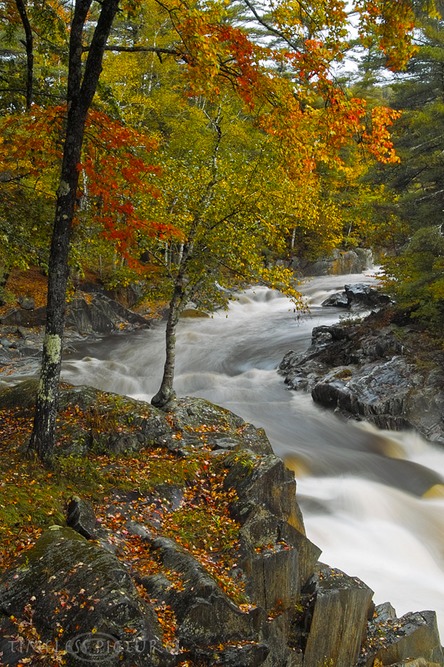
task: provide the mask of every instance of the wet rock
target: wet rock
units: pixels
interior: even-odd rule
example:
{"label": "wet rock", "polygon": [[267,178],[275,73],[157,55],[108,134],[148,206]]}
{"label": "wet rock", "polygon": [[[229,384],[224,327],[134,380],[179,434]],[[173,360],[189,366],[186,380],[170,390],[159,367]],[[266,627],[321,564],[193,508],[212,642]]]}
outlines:
{"label": "wet rock", "polygon": [[91,303],[82,298],[76,298],[70,304],[67,312],[66,325],[67,328],[72,328],[82,334],[87,334],[96,333],[103,334],[118,330],[124,327],[128,324],[142,326],[149,326],[149,322],[141,316],[127,309],[117,302],[109,298],[103,294],[98,293],[94,295]]}
{"label": "wet rock", "polygon": [[344,285],[344,291],[333,294],[320,304],[324,307],[336,307],[349,309],[355,307],[370,309],[381,308],[391,302],[390,298],[386,295],[364,283]]}
{"label": "wet rock", "polygon": [[341,364],[346,366],[353,363],[350,357],[349,351],[353,344],[346,329],[338,325],[313,327],[311,345],[304,353],[297,353],[290,351],[285,355],[279,366],[279,371],[285,378],[286,384],[292,389],[312,389],[316,382],[329,372],[332,366],[336,368]]}
{"label": "wet rock", "polygon": [[279,608],[286,609],[296,604],[299,599],[301,589],[313,572],[321,550],[307,539],[304,535],[289,524],[270,512],[264,506],[256,506],[240,530],[240,565],[246,577],[246,588],[250,599],[268,611]]}
{"label": "wet rock", "polygon": [[258,553],[251,552],[240,562],[247,581],[247,592],[250,598],[266,610],[270,612],[282,605],[286,608],[291,604],[295,604],[299,597],[300,590],[299,586],[300,580],[299,554],[295,548],[281,545],[273,545]]}
{"label": "wet rock", "polygon": [[272,456],[264,456],[256,459],[242,458],[234,459],[224,483],[226,488],[235,488],[238,495],[238,501],[233,505],[232,513],[243,525],[256,507],[265,507],[271,514],[288,523],[301,532],[305,532],[302,516],[296,500],[296,485],[294,474],[286,467],[282,460]]}
{"label": "wet rock", "polygon": [[411,392],[414,369],[401,358],[394,357],[384,363],[376,365],[372,368],[366,367],[366,373],[355,377],[346,376],[342,378],[338,377],[337,371],[332,374],[328,374],[323,381],[319,381],[312,389],[312,399],[325,407],[336,409],[345,414],[351,414],[371,421],[382,428],[390,428],[396,430],[412,427],[408,417],[407,403]]}
{"label": "wet rock", "polygon": [[373,607],[371,602],[373,593],[363,582],[340,571],[320,564],[316,573],[305,589],[312,597],[311,604],[305,614],[307,633],[304,654],[304,667],[318,667],[324,664],[330,664],[336,667],[348,667],[355,664],[360,652],[361,646],[366,634],[368,617]]}
{"label": "wet rock", "polygon": [[245,578],[248,597],[256,604],[262,607],[268,612],[280,607],[285,609],[295,604],[299,598],[301,587],[313,573],[320,551],[312,542],[306,538],[302,517],[296,498],[296,489],[294,475],[286,468],[281,460],[274,457],[264,457],[248,459],[244,457],[233,461],[225,481],[226,488],[235,488],[238,498],[232,507],[233,516],[237,518],[241,524],[240,535],[240,554],[239,563]]}
{"label": "wet rock", "polygon": [[279,371],[285,378],[285,382],[291,389],[310,391],[314,401],[347,417],[368,420],[380,428],[397,430],[412,428],[431,441],[444,443],[444,422],[442,418],[444,407],[444,379],[442,353],[436,352],[435,359],[421,365],[415,360],[415,332],[398,333],[397,329],[384,322],[383,327],[376,316],[370,316],[361,324],[350,326],[318,327],[313,330],[311,347],[303,354],[287,353],[279,366]]}
{"label": "wet rock", "polygon": [[347,309],[350,308],[350,303],[346,293],[344,292],[338,292],[331,295],[320,304],[324,307],[330,307],[343,308]]}
{"label": "wet rock", "polygon": [[0,324],[4,326],[15,325],[19,325],[29,327],[44,326],[46,319],[46,308],[43,307],[32,310],[27,310],[20,308],[10,310],[5,315],[0,318]]}
{"label": "wet rock", "polygon": [[[88,300],[82,297],[75,298],[67,305],[66,326],[68,332],[73,329],[82,335],[105,334],[129,327],[146,327],[150,325],[149,320],[126,308],[116,301],[101,293],[96,293]],[[20,301],[21,308],[12,309],[0,318],[0,324],[4,326],[17,325],[24,327],[43,327],[46,320],[46,307],[35,308],[32,299],[25,298]]]}
{"label": "wet rock", "polygon": [[386,602],[376,606],[375,609],[373,620],[374,623],[382,623],[386,621],[396,619],[396,609],[392,606],[390,602]]}
{"label": "wet rock", "polygon": [[354,305],[367,308],[380,308],[386,305],[391,301],[389,296],[374,288],[364,283],[356,283],[358,284],[345,285],[344,289],[350,306],[354,306]]}

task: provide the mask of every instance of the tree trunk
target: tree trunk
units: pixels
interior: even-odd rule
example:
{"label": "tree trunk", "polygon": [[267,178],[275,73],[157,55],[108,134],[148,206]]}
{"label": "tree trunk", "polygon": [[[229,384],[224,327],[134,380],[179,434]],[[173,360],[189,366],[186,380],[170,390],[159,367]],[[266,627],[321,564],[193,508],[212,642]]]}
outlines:
{"label": "tree trunk", "polygon": [[71,107],[68,119],[62,173],[57,196],[56,210],[49,263],[47,309],[46,327],[44,340],[41,371],[33,429],[30,445],[42,461],[51,458],[55,442],[55,432],[58,401],[58,388],[61,368],[62,352],[62,342],[64,327],[66,303],[66,294],[68,275],[68,258],[72,224],[74,214],[79,173],[76,167],[79,162],[83,137],[83,131],[86,115],[78,113],[78,109]]}
{"label": "tree trunk", "polygon": [[187,267],[188,262],[192,254],[193,246],[193,242],[184,245],[178,272],[175,281],[173,294],[170,303],[165,335],[166,345],[166,357],[161,385],[158,391],[151,400],[152,405],[159,408],[164,409],[175,399],[176,395],[173,387],[175,371],[176,349],[176,329],[180,316],[182,310],[189,296],[189,291],[184,287]]}
{"label": "tree trunk", "polygon": [[25,39],[24,44],[26,49],[27,61],[26,92],[26,109],[29,110],[33,101],[33,78],[34,62],[33,39],[32,29],[28,17],[24,0],[15,0],[16,6],[20,16],[25,34]]}
{"label": "tree trunk", "polygon": [[222,133],[219,124],[220,108],[216,119],[212,120],[212,125],[216,132],[216,140],[212,157],[212,175],[198,202],[196,211],[186,243],[181,244],[179,260],[178,259],[179,268],[175,279],[173,295],[171,299],[166,329],[166,357],[161,385],[159,390],[150,401],[154,406],[163,409],[176,398],[173,386],[174,382],[176,351],[176,329],[182,309],[192,293],[192,288],[186,286],[188,264],[193,254],[195,238],[203,215],[212,199],[214,186],[217,182],[217,158],[222,137]]}
{"label": "tree trunk", "polygon": [[180,317],[180,313],[183,302],[183,292],[180,286],[176,285],[170,303],[165,335],[166,345],[166,356],[162,380],[160,388],[151,401],[153,406],[163,409],[175,399],[176,395],[173,387],[175,371],[176,349],[176,328]]}
{"label": "tree trunk", "polygon": [[52,457],[55,443],[56,420],[58,405],[59,385],[62,356],[62,346],[66,305],[66,294],[68,275],[68,258],[71,233],[76,204],[80,160],[87,114],[94,96],[102,67],[103,53],[120,0],[103,0],[101,11],[92,40],[82,80],[82,34],[92,0],[77,0],[70,34],[70,57],[68,81],[68,114],[63,155],[61,176],[57,196],[56,209],[49,262],[47,316],[40,377],[33,428],[29,446],[43,461],[48,462]]}

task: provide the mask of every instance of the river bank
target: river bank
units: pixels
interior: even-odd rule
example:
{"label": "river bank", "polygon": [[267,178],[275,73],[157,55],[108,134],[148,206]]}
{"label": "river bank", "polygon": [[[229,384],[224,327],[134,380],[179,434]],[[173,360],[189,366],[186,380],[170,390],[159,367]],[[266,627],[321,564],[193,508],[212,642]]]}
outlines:
{"label": "river bank", "polygon": [[[364,582],[319,561],[320,549],[307,538],[293,475],[274,454],[265,433],[230,412],[197,398],[180,399],[166,414],[146,403],[84,387],[62,387],[57,455],[50,472],[23,457],[22,448],[31,427],[36,381],[27,381],[0,393],[0,409],[3,423],[8,425],[9,461],[1,475],[9,487],[15,515],[5,514],[2,531],[9,538],[10,560],[0,578],[0,649],[3,665],[34,664],[80,666],[86,662],[105,663],[110,667],[260,667],[306,667],[443,666],[444,660],[434,611],[410,612],[399,619],[390,603],[374,607],[372,591]],[[37,485],[24,507],[19,487],[26,478],[28,486]],[[27,543],[16,519],[27,513]],[[14,562],[14,545],[21,544],[21,558]]]}
{"label": "river bank", "polygon": [[[64,344],[65,354],[73,350],[75,346],[86,340],[90,341],[97,340],[111,334],[126,333],[150,327],[154,317],[151,311],[135,312],[94,286],[92,292],[79,292],[68,302],[65,327]],[[43,305],[36,307],[35,298],[19,296],[14,306],[2,308],[0,315],[0,387],[8,376],[28,376],[37,372],[39,367],[43,342],[46,309]]]}
{"label": "river bank", "polygon": [[[416,609],[436,609],[444,619],[441,548],[443,531],[443,508],[440,500],[424,500],[420,494],[439,481],[444,464],[439,455],[425,443],[419,443],[403,432],[396,435],[365,428],[318,408],[307,393],[289,391],[275,370],[287,350],[297,348],[302,353],[309,346],[313,327],[336,324],[343,310],[321,308],[321,303],[330,293],[343,287],[344,277],[311,280],[303,287],[311,304],[310,318],[297,319],[289,302],[278,294],[259,288],[245,292],[232,304],[228,313],[216,313],[212,319],[181,322],[178,338],[178,360],[176,386],[179,395],[200,395],[228,408],[248,421],[265,428],[275,452],[287,460],[298,458],[298,500],[304,515],[308,537],[322,548],[324,561],[366,582],[374,590],[377,605],[390,599],[401,615]],[[78,385],[86,384],[148,400],[157,389],[163,356],[164,336],[162,322],[155,322],[152,327],[123,335],[106,336],[95,342],[82,341],[65,359],[63,371],[65,379]],[[349,282],[363,281],[363,276],[346,277]],[[397,459],[389,455],[396,447]]]}
{"label": "river bank", "polygon": [[412,429],[431,442],[444,445],[444,352],[438,341],[432,339],[411,321],[400,318],[393,306],[384,306],[358,322],[351,320],[340,325],[314,327],[312,332],[311,345],[302,353],[289,351],[280,364],[279,369],[289,389],[308,391],[316,403],[348,418],[367,421],[382,429],[401,430]]}

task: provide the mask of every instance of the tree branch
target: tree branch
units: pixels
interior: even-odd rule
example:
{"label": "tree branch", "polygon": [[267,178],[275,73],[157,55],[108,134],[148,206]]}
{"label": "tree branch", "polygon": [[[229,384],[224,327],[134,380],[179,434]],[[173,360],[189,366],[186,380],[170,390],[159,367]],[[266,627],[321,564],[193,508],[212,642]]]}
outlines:
{"label": "tree branch", "polygon": [[252,13],[255,18],[259,23],[263,27],[271,34],[282,40],[286,43],[293,49],[297,52],[301,52],[299,46],[279,30],[265,20],[258,12],[255,6],[248,0],[243,0]]}
{"label": "tree branch", "polygon": [[[152,46],[137,46],[129,47],[114,45],[107,45],[104,50],[107,51],[117,52],[132,53],[154,53],[158,55],[169,55],[177,57],[183,57],[184,54],[180,50],[171,48],[164,48]],[[84,47],[83,51],[89,51],[91,47]]]}
{"label": "tree branch", "polygon": [[26,109],[29,110],[32,104],[33,98],[33,72],[34,64],[33,41],[33,35],[24,0],[15,0],[15,3],[20,16],[25,34],[25,39],[23,43],[26,49],[27,61],[26,93]]}

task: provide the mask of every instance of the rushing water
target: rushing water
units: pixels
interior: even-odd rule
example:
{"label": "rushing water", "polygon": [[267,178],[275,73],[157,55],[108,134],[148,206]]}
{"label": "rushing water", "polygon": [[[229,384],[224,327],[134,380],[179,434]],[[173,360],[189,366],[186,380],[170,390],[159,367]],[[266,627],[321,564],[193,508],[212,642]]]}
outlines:
{"label": "rushing water", "polygon": [[[430,445],[414,434],[383,432],[367,425],[347,422],[313,404],[309,395],[288,390],[275,368],[289,349],[303,351],[309,345],[312,327],[337,321],[340,311],[319,307],[326,294],[342,289],[344,283],[362,281],[362,276],[314,278],[303,289],[312,304],[310,317],[298,318],[288,300],[280,294],[260,287],[241,294],[227,312],[216,313],[213,318],[181,321],[178,334],[176,386],[177,394],[202,396],[233,411],[254,424],[265,428],[275,451],[296,471],[299,500],[304,516],[308,537],[323,550],[322,560],[364,580],[375,592],[375,603],[390,600],[400,614],[432,608],[438,612],[441,634],[444,638],[444,494],[438,495],[444,488],[444,450]],[[66,380],[149,400],[158,388],[163,364],[164,326],[160,322],[150,330],[84,345],[64,361],[63,375]],[[430,497],[423,496],[433,486],[436,493]]]}

